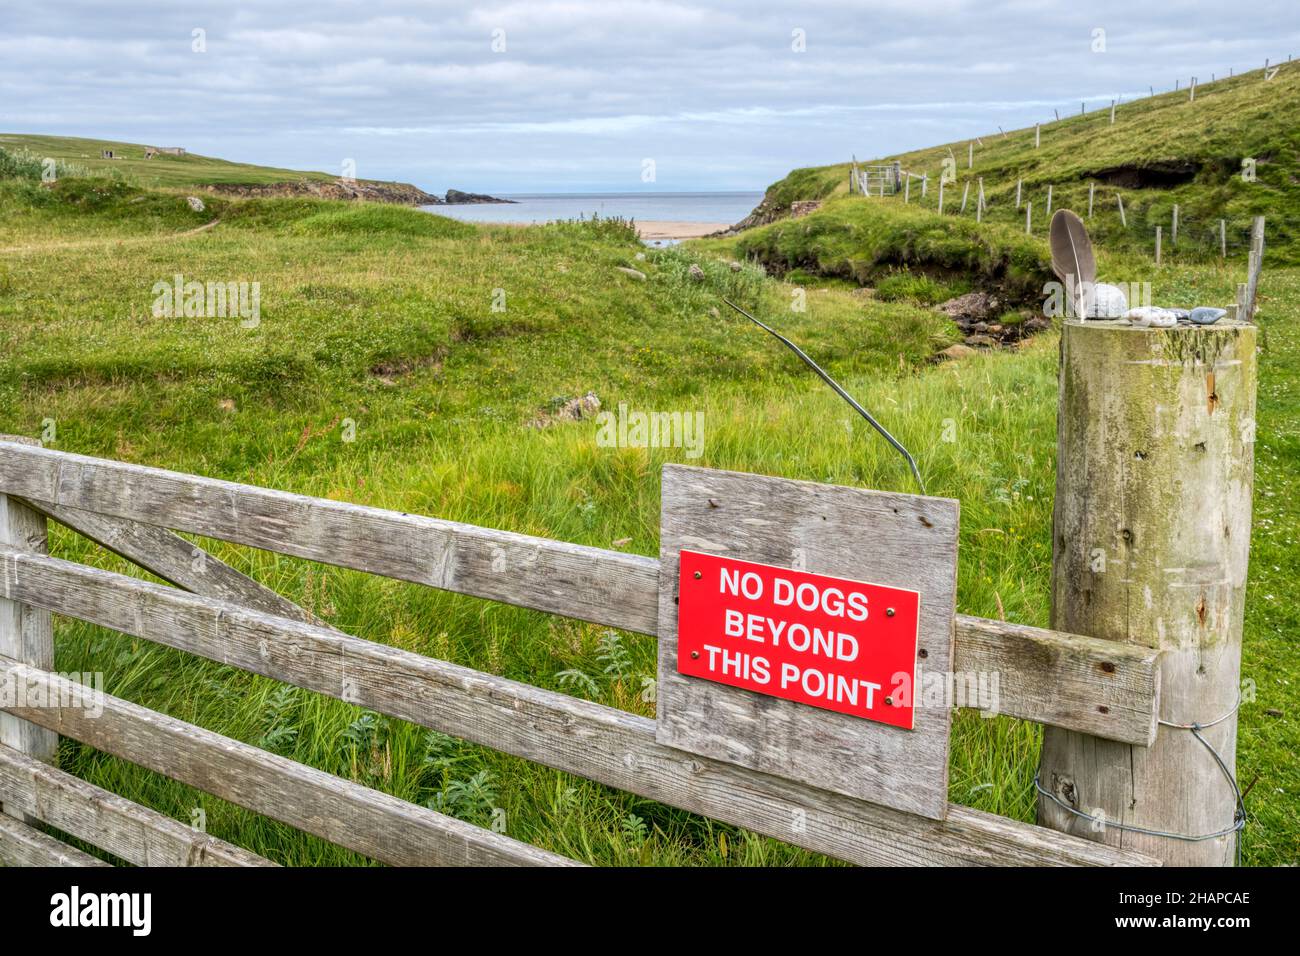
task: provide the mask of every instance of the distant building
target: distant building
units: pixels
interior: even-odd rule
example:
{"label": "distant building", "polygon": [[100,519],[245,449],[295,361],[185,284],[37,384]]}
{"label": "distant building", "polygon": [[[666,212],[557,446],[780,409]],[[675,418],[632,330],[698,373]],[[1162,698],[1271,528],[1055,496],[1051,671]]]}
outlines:
{"label": "distant building", "polygon": [[159,155],[181,156],[185,155],[186,151],[183,147],[161,147],[145,146],[144,159],[151,159]]}
{"label": "distant building", "polygon": [[110,160],[115,158],[114,151],[111,149],[101,149],[101,158],[104,159],[110,159]]}

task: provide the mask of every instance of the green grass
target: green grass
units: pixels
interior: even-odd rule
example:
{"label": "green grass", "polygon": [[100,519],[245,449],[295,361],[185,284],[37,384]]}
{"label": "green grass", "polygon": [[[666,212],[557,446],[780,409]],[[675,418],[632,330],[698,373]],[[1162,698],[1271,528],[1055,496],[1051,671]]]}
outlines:
{"label": "green grass", "polygon": [[1015,302],[1041,302],[1043,283],[1053,278],[1045,243],[1004,226],[940,217],[930,210],[915,206],[874,204],[853,196],[829,201],[817,212],[795,220],[784,219],[743,233],[734,238],[702,241],[698,248],[756,261],[779,274],[798,269],[869,285],[883,280],[887,291],[898,283],[898,269],[930,274],[931,292],[956,285],[967,289],[971,283],[997,289]]}
{"label": "green grass", "polygon": [[[1096,183],[1094,214],[1088,223],[1091,234],[1113,253],[1126,251],[1153,254],[1155,226],[1164,227],[1164,254],[1184,260],[1208,261],[1219,254],[1219,219],[1227,219],[1228,256],[1244,257],[1252,216],[1267,216],[1269,243],[1265,258],[1270,266],[1300,265],[1300,130],[1300,64],[1287,63],[1270,82],[1258,71],[1199,85],[1193,102],[1185,89],[1120,104],[1112,126],[1108,107],[1042,124],[1040,147],[1034,148],[1035,129],[1007,130],[1005,137],[992,126],[974,146],[974,168],[968,168],[968,139],[867,161],[871,163],[899,161],[904,170],[929,176],[927,196],[920,197],[920,180],[912,181],[910,203],[936,209],[944,159],[954,161],[956,182],[945,187],[944,214],[974,223],[977,184],[982,178],[988,207],[984,219],[1023,233],[1026,215],[1016,204],[1016,181],[1021,181],[1022,201],[1033,203],[1035,234],[1046,232],[1047,187],[1052,186],[1052,206],[1087,214],[1089,183]],[[769,188],[765,203],[786,213],[794,200],[835,198],[848,195],[850,162],[796,170]],[[1146,171],[1181,167],[1189,169],[1191,180],[1166,188],[1138,188],[1112,184],[1107,177],[1119,168]],[[1179,204],[1180,227],[1177,247],[1171,241],[1172,205]],[[1254,182],[1242,180],[1242,159],[1256,159]],[[1115,194],[1122,196],[1128,225],[1122,223]],[[967,185],[971,190],[964,215],[958,212]],[[903,203],[900,197],[885,197],[883,204]]]}
{"label": "green grass", "polygon": [[[658,554],[659,469],[683,450],[599,448],[594,421],[528,427],[555,399],[595,391],[607,406],[704,413],[704,455],[690,463],[898,491],[914,491],[906,466],[789,354],[719,303],[723,294],[760,313],[802,344],[916,453],[930,492],[962,500],[958,606],[964,612],[1043,625],[1048,613],[1055,442],[1056,338],[1049,333],[1012,350],[934,366],[929,359],[957,337],[950,323],[921,303],[987,281],[1008,249],[1004,276],[1042,261],[1042,245],[1005,229],[964,231],[949,244],[922,211],[860,229],[887,251],[899,235],[927,254],[903,271],[886,254],[869,275],[887,294],[864,299],[853,262],[868,259],[841,242],[835,227],[858,227],[849,199],[805,220],[810,250],[783,282],[719,260],[734,244],[645,251],[618,221],[525,228],[469,226],[409,209],[306,199],[220,201],[196,215],[178,197],[99,179],[61,181],[54,190],[9,177],[0,187],[0,432],[52,437],[52,447],[644,554]],[[482,825],[501,807],[509,835],[598,865],[819,865],[827,861],[787,845],[146,642],[61,618],[56,629],[58,669],[104,671],[109,692]],[[1250,864],[1298,863],[1296,711],[1300,495],[1300,271],[1265,272],[1255,535],[1243,671],[1259,692],[1241,711],[1240,776],[1252,788],[1244,854]],[[651,716],[641,683],[656,670],[653,639],[215,542],[213,552],[349,633]],[[60,762],[82,777],[186,821],[202,806],[210,832],[287,864],[356,864],[364,859],[65,739]],[[961,712],[954,723],[950,797],[956,802],[1030,821],[1040,732],[1034,724]],[[152,285],[179,272],[191,279],[260,282],[261,325],[248,330],[235,318],[154,318]],[[1230,297],[1242,268],[1195,261],[1152,272],[1156,297]],[[54,532],[54,553],[123,572],[125,562],[63,530]],[[785,224],[744,237],[782,256],[795,240]],[[1142,267],[1136,252],[1102,256],[1107,269]],[[216,217],[221,224],[200,234],[179,235]],[[622,265],[646,272],[644,283],[616,271]],[[346,418],[356,422],[356,441],[344,441]]]}
{"label": "green grass", "polygon": [[[259,185],[302,181],[334,182],[343,174],[271,167],[235,162],[188,152],[182,156],[160,155],[148,160],[144,158],[146,144],[84,138],[30,134],[0,133],[0,149],[40,164],[47,157],[59,163],[59,175],[91,175],[117,179],[140,186],[177,189],[217,184]],[[106,149],[113,150],[114,159],[104,159],[101,152]],[[186,145],[168,142],[147,145],[163,147]]]}

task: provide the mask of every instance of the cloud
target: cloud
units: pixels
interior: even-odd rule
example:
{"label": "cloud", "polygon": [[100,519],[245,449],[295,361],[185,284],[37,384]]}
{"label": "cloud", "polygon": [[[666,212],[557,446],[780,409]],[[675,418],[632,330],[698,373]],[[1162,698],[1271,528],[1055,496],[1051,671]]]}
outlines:
{"label": "cloud", "polygon": [[[0,49],[0,129],[183,144],[194,151],[265,164],[336,170],[343,157],[356,158],[365,175],[412,179],[435,191],[451,186],[489,191],[639,187],[639,160],[654,157],[663,188],[759,187],[796,166],[878,155],[1050,117],[1053,109],[1173,87],[1174,78],[1240,71],[1284,58],[1300,37],[1289,1],[1252,2],[1250,16],[1224,17],[1221,3],[1185,3],[1176,14],[1116,0],[1087,4],[1057,0],[879,0],[868,7],[852,0],[807,3],[641,0],[551,0],[466,4],[444,0],[319,0],[309,6],[283,0],[240,5],[140,0],[126,6],[69,0],[8,8]],[[1091,51],[1097,29],[1105,31],[1106,52]],[[204,30],[205,52],[193,51],[194,30]]]}

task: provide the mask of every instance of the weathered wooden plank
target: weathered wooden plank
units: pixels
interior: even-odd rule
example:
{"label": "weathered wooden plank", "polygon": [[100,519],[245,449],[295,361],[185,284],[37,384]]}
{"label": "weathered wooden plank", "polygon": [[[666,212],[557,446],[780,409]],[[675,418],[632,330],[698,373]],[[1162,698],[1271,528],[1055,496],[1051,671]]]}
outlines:
{"label": "weathered wooden plank", "polygon": [[275,866],[270,861],[119,796],[27,756],[11,748],[0,746],[0,800],[10,807],[109,852],[130,863],[141,866]]}
{"label": "weathered wooden plank", "polygon": [[812,786],[937,819],[947,814],[951,700],[926,706],[918,687],[912,687],[914,727],[910,730],[679,674],[677,641],[680,551],[685,549],[919,592],[918,656],[911,663],[940,675],[952,670],[959,504],[955,501],[670,464],[664,466],[661,526],[660,621],[657,697],[657,740],[677,749],[801,781]]}
{"label": "weathered wooden plank", "polygon": [[0,441],[0,492],[271,550],[300,557],[608,625],[654,633],[653,602],[646,603],[643,617],[622,606],[627,591],[656,592],[659,566],[654,559],[432,518],[412,515]]}
{"label": "weathered wooden plank", "polygon": [[[143,523],[155,523],[330,563],[422,583],[657,636],[659,560],[448,522],[197,478],[185,505],[156,513],[129,496],[116,501],[112,495],[161,474],[170,490],[173,473],[39,449],[26,449],[0,441],[0,491],[17,486],[30,498],[56,494],[60,461],[89,462],[117,477],[106,484],[67,481],[69,502],[100,512],[106,510]],[[959,670],[1002,675],[999,713],[1130,743],[1147,745],[1156,709],[1156,664],[1147,649],[1110,646],[1080,636],[958,615],[954,655]],[[261,525],[249,517],[239,536],[212,533],[215,527],[239,526],[239,517],[273,509],[262,494],[287,508],[285,500],[325,506],[330,517],[316,519],[325,525],[348,524],[353,509],[383,519],[359,518],[371,530],[350,532],[345,538],[374,534],[361,553],[344,546],[314,546],[293,528],[269,520]],[[421,560],[411,556],[430,552],[430,538],[438,540],[441,556]],[[437,563],[462,570],[442,575],[428,572]],[[215,503],[205,489],[212,484],[222,489]],[[193,516],[218,511],[223,519]]]}
{"label": "weathered wooden plank", "polygon": [[[99,695],[96,709],[72,706],[5,709],[49,729],[385,863],[410,866],[439,865],[578,865],[574,861],[427,809],[106,694]],[[56,694],[75,694],[71,682],[49,672],[0,657],[0,680],[45,682]],[[284,621],[265,614],[263,621]]]}
{"label": "weathered wooden plank", "polygon": [[24,500],[29,506],[165,580],[190,591],[237,603],[283,617],[322,623],[300,606],[233,568],[197,545],[163,528],[131,520],[113,517],[47,502]]}
{"label": "weathered wooden plank", "polygon": [[107,863],[89,855],[17,820],[0,814],[0,865],[16,867],[108,867]]}
{"label": "weathered wooden plank", "polygon": [[281,619],[152,583],[55,559],[10,554],[0,554],[0,569],[18,592],[66,614],[348,701],[382,713],[817,851],[859,864],[1150,865],[1146,858],[951,804],[946,822],[933,821],[718,761],[686,754],[656,742],[654,720],[300,622]]}
{"label": "weathered wooden plank", "polygon": [[1068,728],[1147,747],[1155,739],[1159,678],[1159,651],[1139,646],[1123,646],[1093,638],[962,615],[956,617],[955,672],[996,676],[996,706],[987,709],[1006,715]]}
{"label": "weathered wooden plank", "polygon": [[[42,668],[52,668],[54,660],[53,626],[50,613],[42,608],[9,599],[6,592],[0,587],[0,654]],[[42,555],[49,554],[46,518],[12,496],[0,494],[0,547]],[[7,745],[43,761],[53,761],[57,751],[57,736],[42,728],[8,714],[0,713],[0,745]],[[0,812],[25,819],[0,801]]]}

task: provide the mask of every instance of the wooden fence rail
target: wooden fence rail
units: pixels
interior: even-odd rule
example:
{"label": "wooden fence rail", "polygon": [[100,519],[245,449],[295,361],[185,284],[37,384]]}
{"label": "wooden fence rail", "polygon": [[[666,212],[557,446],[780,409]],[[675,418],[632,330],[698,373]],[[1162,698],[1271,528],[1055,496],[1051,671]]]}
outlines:
{"label": "wooden fence rail", "polygon": [[1034,827],[953,805],[946,823],[925,833],[916,832],[916,817],[723,763],[683,754],[655,741],[654,720],[305,623],[289,620],[135,579],[54,559],[3,552],[0,569],[14,599],[40,601],[40,606],[328,695],[520,757],[858,863],[896,863],[905,858],[935,863],[977,863],[990,861],[989,840],[996,840],[1005,863],[1121,863],[1122,857],[1095,856],[1095,844],[1082,841],[1064,851],[1058,843],[1039,844]]}
{"label": "wooden fence rail", "polygon": [[[207,555],[202,566],[217,573],[185,574],[196,546],[166,529],[188,532],[653,635],[658,627],[659,560],[0,441],[0,494],[31,505],[194,593],[0,544],[0,599],[28,608],[73,617],[288,683],[858,864],[1151,865],[1152,857],[954,805],[937,821],[672,747],[657,741],[655,720],[343,634]],[[0,707],[36,727],[64,735],[378,860],[394,864],[571,865],[566,859],[105,694],[97,717],[76,706]],[[1159,657],[1153,650],[964,616],[957,621],[956,669],[1000,674],[1000,712],[1144,746],[1154,735]],[[176,861],[260,866],[261,858],[205,837],[14,751],[0,750],[0,801],[135,863]],[[45,668],[0,655],[0,682],[39,682],[71,693],[71,682]]]}
{"label": "wooden fence rail", "polygon": [[[571,865],[575,862],[232,739],[108,695],[100,695],[101,714],[82,706],[5,707],[7,712],[60,735],[71,738],[380,861],[395,865]],[[0,656],[0,681],[46,686],[55,693],[72,699],[81,691],[68,679]]]}
{"label": "wooden fence rail", "polygon": [[[0,491],[19,496],[58,521],[70,517],[83,533],[127,557],[149,550],[151,572],[212,597],[227,597],[280,616],[304,618],[302,610],[254,582],[235,587],[234,571],[210,556],[205,561],[221,574],[186,574],[193,546],[181,538],[170,559],[163,549],[125,548],[121,542],[145,537],[133,528],[156,524],[183,531],[649,635],[658,634],[659,559],[100,459],[0,442]],[[1000,674],[999,711],[1006,715],[1067,728],[1118,741],[1146,745],[1155,734],[1158,671],[1155,651],[1038,628],[960,615],[956,618],[956,671]],[[115,518],[115,536],[84,519],[88,511]]]}
{"label": "wooden fence rail", "polygon": [[17,810],[105,850],[124,861],[139,866],[225,866],[242,867],[275,865],[263,858],[98,787],[8,747],[0,746],[0,799],[7,808]]}

